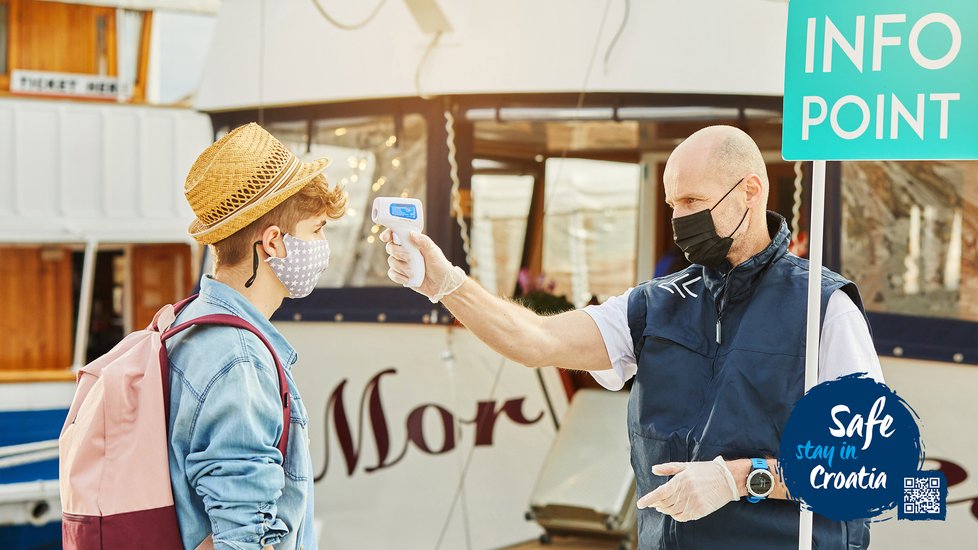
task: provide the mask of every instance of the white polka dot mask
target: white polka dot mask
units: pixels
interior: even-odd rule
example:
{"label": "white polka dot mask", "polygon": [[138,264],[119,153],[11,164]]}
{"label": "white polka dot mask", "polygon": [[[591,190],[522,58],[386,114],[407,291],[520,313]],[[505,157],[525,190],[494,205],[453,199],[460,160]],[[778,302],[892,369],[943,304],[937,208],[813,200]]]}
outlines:
{"label": "white polka dot mask", "polygon": [[302,298],[308,296],[315,287],[321,275],[327,268],[329,261],[330,250],[328,242],[324,239],[318,239],[307,241],[285,233],[283,237],[286,253],[285,258],[269,257],[266,261],[288,291],[291,298]]}

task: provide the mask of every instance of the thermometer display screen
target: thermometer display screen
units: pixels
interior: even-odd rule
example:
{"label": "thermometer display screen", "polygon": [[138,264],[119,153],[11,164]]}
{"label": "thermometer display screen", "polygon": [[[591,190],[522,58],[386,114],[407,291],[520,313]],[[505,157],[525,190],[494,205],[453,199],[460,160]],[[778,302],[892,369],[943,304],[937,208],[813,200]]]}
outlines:
{"label": "thermometer display screen", "polygon": [[404,219],[416,220],[418,217],[417,207],[415,205],[407,204],[390,204],[390,213],[392,216]]}

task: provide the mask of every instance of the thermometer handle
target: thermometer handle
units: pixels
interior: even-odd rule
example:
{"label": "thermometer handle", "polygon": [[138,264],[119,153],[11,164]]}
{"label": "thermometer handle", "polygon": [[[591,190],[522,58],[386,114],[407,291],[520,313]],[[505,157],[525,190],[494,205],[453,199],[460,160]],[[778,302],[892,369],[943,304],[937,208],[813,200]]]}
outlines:
{"label": "thermometer handle", "polygon": [[404,227],[396,227],[391,230],[396,236],[399,243],[409,254],[409,263],[413,275],[411,279],[404,283],[404,287],[417,288],[423,283],[425,275],[425,266],[423,256],[410,238],[412,228]]}

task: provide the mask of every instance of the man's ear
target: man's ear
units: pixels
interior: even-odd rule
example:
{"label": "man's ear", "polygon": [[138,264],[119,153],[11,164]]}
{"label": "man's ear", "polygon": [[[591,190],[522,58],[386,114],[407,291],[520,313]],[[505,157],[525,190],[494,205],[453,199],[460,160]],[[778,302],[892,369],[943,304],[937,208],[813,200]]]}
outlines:
{"label": "man's ear", "polygon": [[264,230],[261,234],[262,248],[269,257],[285,257],[286,253],[282,236],[283,234],[279,226],[275,225],[271,225]]}
{"label": "man's ear", "polygon": [[745,181],[746,198],[747,206],[752,207],[758,204],[764,197],[764,183],[757,174],[751,174]]}

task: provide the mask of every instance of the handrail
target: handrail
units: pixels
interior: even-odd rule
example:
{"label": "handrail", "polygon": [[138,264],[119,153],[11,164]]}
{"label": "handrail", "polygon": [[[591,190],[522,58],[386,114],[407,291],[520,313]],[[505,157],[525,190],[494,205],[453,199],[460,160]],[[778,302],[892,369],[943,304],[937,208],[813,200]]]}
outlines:
{"label": "handrail", "polygon": [[42,462],[58,458],[58,439],[47,440],[0,447],[0,469],[14,467],[37,462]]}
{"label": "handrail", "polygon": [[77,373],[69,368],[63,369],[0,370],[0,384],[10,383],[55,382],[75,382]]}

